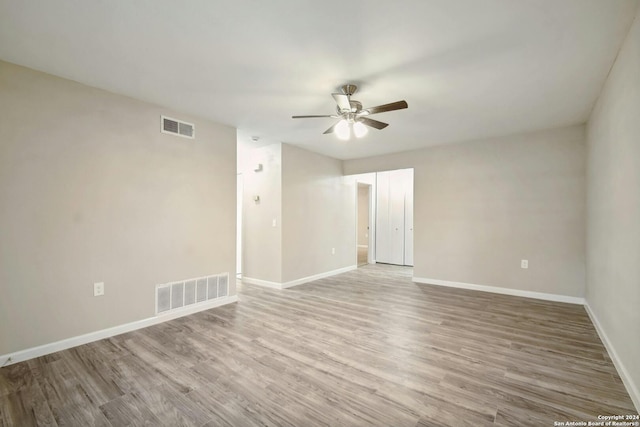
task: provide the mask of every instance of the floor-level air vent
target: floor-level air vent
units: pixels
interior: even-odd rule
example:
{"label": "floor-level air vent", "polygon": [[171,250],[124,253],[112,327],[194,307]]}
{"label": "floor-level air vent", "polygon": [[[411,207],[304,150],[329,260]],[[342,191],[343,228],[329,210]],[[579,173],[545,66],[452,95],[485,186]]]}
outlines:
{"label": "floor-level air vent", "polygon": [[195,136],[195,128],[193,124],[171,118],[165,116],[161,116],[161,132],[175,135],[179,136],[193,139]]}
{"label": "floor-level air vent", "polygon": [[228,273],[221,274],[158,285],[156,287],[156,314],[167,312],[185,307],[206,303],[209,301],[228,296],[228,285],[229,277]]}

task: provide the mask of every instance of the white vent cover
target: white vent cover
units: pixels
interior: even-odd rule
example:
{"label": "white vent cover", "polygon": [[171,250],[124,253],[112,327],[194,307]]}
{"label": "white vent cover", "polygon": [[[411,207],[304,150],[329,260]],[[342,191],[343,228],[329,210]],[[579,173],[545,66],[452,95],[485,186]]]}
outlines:
{"label": "white vent cover", "polygon": [[215,275],[158,285],[156,287],[156,315],[185,307],[201,304],[219,298],[223,298],[228,296],[228,283],[229,277],[228,273]]}
{"label": "white vent cover", "polygon": [[195,127],[193,124],[182,121],[164,116],[161,116],[161,132],[175,135],[192,139],[195,138]]}

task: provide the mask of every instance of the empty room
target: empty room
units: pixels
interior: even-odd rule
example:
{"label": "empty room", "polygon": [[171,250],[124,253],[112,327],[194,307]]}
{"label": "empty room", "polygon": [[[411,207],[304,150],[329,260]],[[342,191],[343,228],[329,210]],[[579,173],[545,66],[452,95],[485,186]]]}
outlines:
{"label": "empty room", "polygon": [[640,426],[640,0],[486,0],[328,1],[0,0],[0,426]]}

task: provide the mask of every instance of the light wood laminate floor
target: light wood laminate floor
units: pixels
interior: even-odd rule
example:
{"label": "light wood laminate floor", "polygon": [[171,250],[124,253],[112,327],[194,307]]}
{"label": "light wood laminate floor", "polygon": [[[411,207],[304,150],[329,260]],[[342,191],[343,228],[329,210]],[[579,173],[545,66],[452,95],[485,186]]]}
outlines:
{"label": "light wood laminate floor", "polygon": [[367,264],[368,264],[368,247],[364,247],[358,246],[357,251],[357,258],[358,266],[363,266]]}
{"label": "light wood laminate floor", "polygon": [[554,421],[596,421],[597,416],[637,413],[583,307],[579,306],[411,283],[411,268],[370,265],[351,272],[281,291],[241,284],[239,302],[140,330],[0,369],[0,426],[101,426],[147,425],[156,426],[290,426],[341,425],[420,426],[553,426]]}

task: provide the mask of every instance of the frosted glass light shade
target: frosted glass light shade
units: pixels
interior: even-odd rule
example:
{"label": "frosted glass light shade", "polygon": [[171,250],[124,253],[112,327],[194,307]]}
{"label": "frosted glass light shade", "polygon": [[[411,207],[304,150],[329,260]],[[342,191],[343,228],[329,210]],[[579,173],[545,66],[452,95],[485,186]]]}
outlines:
{"label": "frosted glass light shade", "polygon": [[354,134],[357,138],[360,138],[366,135],[368,132],[367,126],[360,122],[356,122],[353,126],[353,130]]}
{"label": "frosted glass light shade", "polygon": [[348,122],[345,120],[341,120],[336,126],[335,128],[335,132],[338,138],[342,140],[347,140],[349,139],[351,135],[351,131]]}

